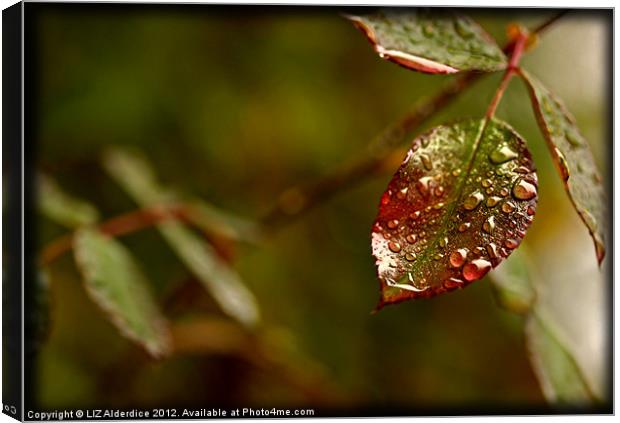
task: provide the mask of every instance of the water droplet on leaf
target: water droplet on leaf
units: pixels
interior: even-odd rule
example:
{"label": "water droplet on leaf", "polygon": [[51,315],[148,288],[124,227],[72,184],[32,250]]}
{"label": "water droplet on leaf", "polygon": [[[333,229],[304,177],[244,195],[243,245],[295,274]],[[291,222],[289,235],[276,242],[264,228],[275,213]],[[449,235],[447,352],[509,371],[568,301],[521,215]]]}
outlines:
{"label": "water droplet on leaf", "polygon": [[465,200],[463,206],[466,210],[474,210],[480,203],[483,199],[483,194],[478,191],[476,191],[468,196]]}
{"label": "water droplet on leaf", "polygon": [[502,212],[506,213],[506,214],[510,213],[514,211],[515,207],[511,202],[507,201],[503,203],[501,207]]}
{"label": "water droplet on leaf", "polygon": [[424,168],[428,171],[432,170],[433,167],[432,162],[428,155],[422,154],[420,157],[424,166]]}
{"label": "water droplet on leaf", "polygon": [[491,162],[495,164],[501,164],[514,159],[518,157],[518,154],[505,145],[502,145],[493,151],[489,156]]}
{"label": "water droplet on leaf", "polygon": [[520,179],[514,184],[512,192],[514,197],[520,200],[529,200],[535,197],[537,193],[536,187],[532,184],[523,179]]}
{"label": "water droplet on leaf", "polygon": [[491,264],[489,261],[482,259],[478,259],[466,264],[463,268],[463,276],[466,280],[470,282],[479,279],[485,275],[491,268]]}
{"label": "water droplet on leaf", "polygon": [[462,266],[463,265],[467,255],[468,251],[467,249],[463,248],[453,251],[452,252],[449,259],[451,266],[458,268]]}
{"label": "water droplet on leaf", "polygon": [[392,252],[396,253],[400,252],[401,248],[400,244],[397,242],[391,241],[388,243],[388,247]]}
{"label": "water droplet on leaf", "polygon": [[398,220],[394,219],[387,222],[387,227],[391,229],[395,229],[398,226],[399,222]]}
{"label": "water droplet on leaf", "polygon": [[486,206],[490,208],[495,207],[501,199],[500,197],[494,196],[492,197],[488,197],[486,202]]}
{"label": "water droplet on leaf", "polygon": [[464,223],[463,223],[458,227],[458,231],[460,232],[464,232],[468,229],[470,228],[471,224],[472,223],[466,222]]}
{"label": "water droplet on leaf", "polygon": [[483,230],[488,233],[491,234],[495,228],[495,220],[494,216],[490,216],[483,224]]}

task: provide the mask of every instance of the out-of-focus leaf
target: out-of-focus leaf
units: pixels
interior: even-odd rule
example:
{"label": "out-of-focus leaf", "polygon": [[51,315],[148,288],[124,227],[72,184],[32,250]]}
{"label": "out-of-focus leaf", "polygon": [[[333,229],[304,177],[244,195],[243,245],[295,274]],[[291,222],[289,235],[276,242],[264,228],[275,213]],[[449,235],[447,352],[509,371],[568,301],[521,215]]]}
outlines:
{"label": "out-of-focus leaf", "polygon": [[55,222],[67,227],[74,228],[95,223],[99,217],[97,209],[89,203],[65,193],[51,177],[41,174],[37,177],[37,202],[39,209],[46,217]]}
{"label": "out-of-focus leaf", "polygon": [[223,212],[217,208],[200,200],[195,200],[190,203],[191,207],[188,212],[188,216],[194,224],[209,233],[221,235],[227,238],[240,241],[258,243],[262,237],[262,233],[258,225],[252,221],[228,214]]}
{"label": "out-of-focus leaf", "polygon": [[605,255],[605,235],[607,231],[607,222],[606,197],[603,184],[587,142],[580,132],[573,117],[563,104],[560,99],[543,86],[541,82],[524,71],[520,71],[529,90],[538,123],[543,133],[571,201],[593,238],[597,258],[600,265]]}
{"label": "out-of-focus leaf", "polygon": [[[252,293],[246,288],[238,274],[216,254],[214,248],[177,221],[167,220],[157,225],[158,229],[182,261],[194,274],[220,305],[223,311],[246,325],[251,326],[255,325],[259,319],[259,313],[256,301]],[[137,203],[144,207],[151,207],[164,204],[174,198],[174,194],[159,187],[152,170],[146,161],[134,154],[120,150],[109,150],[104,157],[104,165],[109,173],[128,193]]]}
{"label": "out-of-focus leaf", "polygon": [[514,251],[510,258],[502,263],[490,276],[492,283],[494,295],[499,304],[504,308],[515,313],[522,314],[527,313],[536,301],[536,293],[533,284],[531,274],[533,271],[531,263],[522,245],[518,250]]}
{"label": "out-of-focus leaf", "polygon": [[495,119],[472,119],[449,125],[440,126],[415,139],[405,159],[391,181],[381,199],[379,212],[372,231],[372,248],[376,261],[382,294],[379,306],[413,298],[428,297],[462,287],[483,277],[491,268],[496,266],[518,246],[533,218],[537,199],[537,178],[531,156],[523,139],[507,124]]}
{"label": "out-of-focus leaf", "polygon": [[[601,327],[605,319],[604,286],[601,275],[596,266],[594,257],[584,256],[581,247],[583,240],[571,238],[549,236],[549,252],[541,256],[528,256],[522,247],[492,274],[494,291],[500,305],[515,313],[526,314],[525,325],[525,336],[530,359],[544,394],[552,404],[565,406],[587,406],[604,398],[606,390],[604,340],[605,329]],[[583,289],[583,280],[587,280],[592,284],[587,290]],[[579,300],[575,302],[575,292],[579,292]],[[545,266],[536,265],[536,260]]]}
{"label": "out-of-focus leaf", "polygon": [[84,278],[86,289],[93,301],[106,312],[109,318],[122,334],[140,344],[154,357],[160,357],[167,354],[169,349],[169,335],[167,322],[160,312],[156,303],[149,292],[145,278],[129,252],[121,243],[93,229],[83,228],[76,233],[74,241],[74,254],[80,270]]}
{"label": "out-of-focus leaf", "polygon": [[469,18],[449,10],[407,9],[384,9],[372,14],[353,16],[348,16],[364,33],[373,45],[380,57],[387,59],[407,68],[428,73],[452,73],[473,70],[490,72],[505,69],[507,62],[504,53],[482,28]]}
{"label": "out-of-focus leaf", "polygon": [[573,356],[549,324],[539,313],[533,313],[527,320],[525,329],[528,349],[533,367],[544,393],[548,400],[554,403],[575,406],[582,406],[590,403],[594,397]]}

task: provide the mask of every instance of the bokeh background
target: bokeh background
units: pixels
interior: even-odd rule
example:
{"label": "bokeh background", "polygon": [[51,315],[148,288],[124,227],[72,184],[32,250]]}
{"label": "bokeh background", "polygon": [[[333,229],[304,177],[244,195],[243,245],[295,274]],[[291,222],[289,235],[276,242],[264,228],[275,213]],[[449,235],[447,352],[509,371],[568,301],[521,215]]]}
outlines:
{"label": "bokeh background", "polygon": [[[259,245],[234,245],[232,263],[257,299],[263,319],[258,334],[248,334],[220,311],[208,295],[193,285],[191,275],[155,230],[146,230],[121,238],[140,262],[162,307],[173,324],[185,324],[179,336],[185,347],[171,357],[156,361],[118,333],[86,294],[70,253],[50,265],[50,327],[36,357],[36,397],[41,408],[204,406],[302,406],[354,415],[374,410],[412,413],[423,410],[444,414],[452,410],[521,410],[546,406],[545,397],[528,360],[523,333],[523,318],[497,307],[488,278],[460,291],[435,298],[391,306],[371,316],[379,296],[369,237],[379,198],[392,174],[387,171],[342,192],[274,232]],[[319,179],[366,151],[369,140],[418,101],[436,92],[450,77],[418,74],[379,59],[363,35],[341,16],[338,8],[78,5],[26,5],[35,42],[28,47],[35,60],[36,134],[36,167],[54,177],[67,192],[96,204],[105,219],[137,208],[101,168],[100,153],[111,144],[139,149],[151,161],[161,181],[237,215],[256,220],[270,209],[287,187]],[[515,78],[497,112],[510,123],[529,141],[540,179],[538,214],[524,241],[536,263],[541,295],[558,317],[558,327],[580,360],[584,374],[603,393],[610,368],[606,355],[609,317],[608,272],[597,268],[591,240],[568,201],[535,122],[524,85]],[[560,19],[522,62],[565,101],[591,145],[596,161],[607,176],[607,155],[610,150],[610,12],[579,11]],[[421,128],[462,117],[482,116],[499,80],[500,74],[487,76]],[[503,46],[506,25],[514,20],[531,27],[553,15],[553,10],[467,10]],[[39,248],[67,231],[41,216],[37,220]],[[253,338],[258,337],[266,354],[257,355]]]}

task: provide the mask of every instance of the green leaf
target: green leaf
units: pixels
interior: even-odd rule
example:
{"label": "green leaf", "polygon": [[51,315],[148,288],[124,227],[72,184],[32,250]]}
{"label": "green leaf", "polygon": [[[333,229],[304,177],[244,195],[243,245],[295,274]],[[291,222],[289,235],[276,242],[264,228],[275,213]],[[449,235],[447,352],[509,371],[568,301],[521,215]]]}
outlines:
{"label": "green leaf", "polygon": [[[604,286],[601,273],[592,260],[584,260],[580,240],[562,234],[560,242],[551,235],[545,240],[555,248],[550,249],[543,246],[537,255],[526,255],[523,246],[492,273],[494,293],[500,305],[512,312],[525,315],[525,336],[530,360],[543,391],[549,402],[556,405],[579,406],[592,406],[605,396],[606,387],[605,366],[604,325],[605,317]],[[584,279],[593,283],[586,292],[582,288]],[[579,292],[579,301],[574,301],[575,292]],[[545,266],[536,265],[535,260]]]}
{"label": "green leaf", "polygon": [[597,258],[600,265],[605,255],[605,235],[607,231],[607,213],[606,206],[607,202],[603,184],[587,142],[580,132],[573,117],[568,111],[560,100],[547,89],[535,78],[524,71],[520,72],[528,87],[538,122],[569,196],[576,210],[589,231],[593,239]]}
{"label": "green leaf", "polygon": [[409,9],[384,9],[375,13],[355,16],[346,16],[365,34],[380,56],[407,68],[428,73],[453,73],[461,71],[481,71],[490,72],[504,69],[507,65],[507,58],[495,42],[482,28],[469,18],[449,10]]}
{"label": "green leaf", "polygon": [[450,125],[440,126],[415,139],[405,159],[391,181],[381,199],[379,212],[372,230],[372,248],[376,261],[382,294],[379,307],[408,299],[431,296],[462,287],[482,277],[511,253],[520,243],[533,218],[537,199],[537,178],[531,156],[523,139],[506,123],[493,119],[471,119]]}
{"label": "green leaf", "polygon": [[[180,223],[170,220],[166,220],[157,225],[158,229],[181,260],[201,282],[219,304],[224,312],[248,326],[253,326],[259,321],[259,313],[256,301],[252,293],[246,288],[238,274],[224,261],[217,254],[214,248]],[[104,165],[109,174],[122,186],[135,201],[143,207],[151,207],[169,202],[175,198],[174,194],[170,191],[165,190],[159,186],[152,170],[146,161],[134,154],[121,150],[109,150],[104,157]]]}
{"label": "green leaf", "polygon": [[97,209],[93,206],[85,201],[76,198],[64,192],[52,178],[43,174],[39,174],[37,180],[37,203],[40,211],[49,219],[57,223],[70,228],[74,228],[95,223],[99,217]]}
{"label": "green leaf", "polygon": [[146,280],[130,253],[122,244],[94,229],[82,228],[76,234],[74,240],[74,252],[76,261],[84,279],[87,292],[93,301],[106,312],[111,321],[123,335],[140,344],[154,357],[160,357],[168,354],[170,341],[167,322],[161,314],[155,301],[148,290]]}
{"label": "green leaf", "polygon": [[532,265],[523,246],[518,250],[514,251],[509,260],[507,260],[490,275],[492,281],[493,291],[496,299],[500,306],[508,310],[518,314],[523,314],[528,312],[532,307],[536,300],[536,293],[532,281]]}
{"label": "green leaf", "polygon": [[235,216],[230,215],[207,203],[201,200],[193,200],[190,204],[190,208],[187,217],[197,226],[204,230],[205,232],[223,236],[229,239],[233,239],[239,241],[257,243],[261,240],[263,235],[258,225],[252,221]]}
{"label": "green leaf", "polygon": [[525,329],[528,350],[534,370],[541,384],[544,393],[548,400],[554,403],[575,406],[582,406],[587,405],[595,399],[575,360],[563,342],[553,330],[548,321],[536,312],[528,318]]}

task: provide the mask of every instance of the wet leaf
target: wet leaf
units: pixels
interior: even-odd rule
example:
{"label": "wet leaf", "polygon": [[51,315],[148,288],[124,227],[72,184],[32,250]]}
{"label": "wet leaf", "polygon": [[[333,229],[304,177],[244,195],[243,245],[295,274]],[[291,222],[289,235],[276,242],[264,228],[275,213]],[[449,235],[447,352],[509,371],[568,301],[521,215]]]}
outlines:
{"label": "wet leaf", "polygon": [[457,14],[452,10],[406,9],[384,9],[372,14],[352,16],[347,16],[368,38],[380,56],[407,68],[428,73],[452,73],[472,70],[489,72],[504,69],[507,64],[505,55],[492,38],[487,35],[481,27],[468,17]]}
{"label": "wet leaf", "polygon": [[74,240],[74,252],[76,261],[84,279],[86,290],[93,301],[106,312],[107,316],[123,335],[140,344],[154,357],[161,357],[169,352],[170,342],[167,324],[149,290],[144,276],[128,250],[119,242],[93,229],[83,228],[76,233]]}
{"label": "wet leaf", "polygon": [[566,109],[561,100],[544,87],[538,80],[524,71],[520,72],[528,87],[538,122],[569,196],[574,206],[593,238],[597,258],[600,265],[605,255],[605,235],[607,231],[607,213],[606,206],[607,202],[603,184],[587,142],[580,132],[573,117]]}
{"label": "wet leaf", "polygon": [[[253,326],[259,321],[259,313],[256,301],[252,293],[246,288],[238,274],[223,260],[219,257],[213,247],[189,229],[180,223],[172,220],[166,220],[157,225],[159,231],[180,259],[193,273],[219,304],[224,312],[248,326]],[[164,204],[175,199],[174,193],[159,186],[152,170],[146,161],[134,154],[121,150],[111,150],[104,156],[104,166],[109,173],[127,192],[137,203],[144,207],[151,207]],[[161,211],[165,213],[165,207]]]}
{"label": "wet leaf", "polygon": [[536,300],[536,293],[533,285],[532,276],[533,269],[530,261],[523,247],[513,252],[509,260],[506,260],[490,275],[492,283],[494,295],[499,305],[508,310],[518,314],[525,314],[532,308]]}
{"label": "wet leaf", "polygon": [[563,342],[553,330],[548,321],[536,312],[528,318],[525,330],[528,350],[533,367],[544,393],[548,400],[554,403],[575,406],[584,406],[591,403],[594,397],[575,360]]}
{"label": "wet leaf", "polygon": [[405,159],[391,181],[381,199],[379,212],[372,230],[372,248],[376,261],[382,294],[379,307],[408,299],[431,296],[462,287],[482,277],[518,247],[533,218],[537,199],[537,178],[530,154],[523,139],[507,124],[498,120],[472,119],[449,125],[440,126],[415,139]]}
{"label": "wet leaf", "polygon": [[49,219],[57,223],[70,228],[74,228],[95,223],[99,218],[97,209],[86,201],[77,198],[65,193],[53,179],[46,175],[40,174],[37,178],[37,204],[40,211]]}

